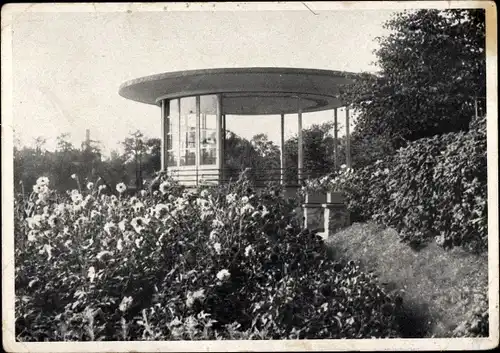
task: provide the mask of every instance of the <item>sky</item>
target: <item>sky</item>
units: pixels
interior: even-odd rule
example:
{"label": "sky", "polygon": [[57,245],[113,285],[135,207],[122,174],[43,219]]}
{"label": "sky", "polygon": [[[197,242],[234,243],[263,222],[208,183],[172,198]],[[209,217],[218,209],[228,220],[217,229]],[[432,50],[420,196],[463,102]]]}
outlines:
{"label": "sky", "polygon": [[[46,139],[46,149],[53,149],[56,145],[56,137],[63,133],[70,133],[70,140],[78,147],[84,139],[86,129],[90,129],[91,139],[100,141],[106,155],[116,147],[129,133],[139,129],[148,137],[160,137],[160,108],[128,100],[118,95],[118,87],[125,81],[143,76],[172,71],[209,68],[258,67],[287,67],[342,70],[354,72],[375,71],[373,50],[377,47],[375,37],[387,34],[381,25],[392,16],[390,10],[357,10],[311,11],[305,7],[299,11],[177,11],[145,12],[28,12],[15,14],[12,24],[13,113],[15,136],[24,145],[33,145],[35,137],[41,136]],[[258,133],[266,133],[274,142],[279,140],[279,116],[243,118],[229,116],[227,122],[228,128],[247,139]],[[333,119],[333,111],[309,113],[303,115],[303,127]],[[286,138],[297,132],[297,122],[291,114],[286,121],[285,132]],[[345,113],[341,111],[339,117],[341,123]]]}

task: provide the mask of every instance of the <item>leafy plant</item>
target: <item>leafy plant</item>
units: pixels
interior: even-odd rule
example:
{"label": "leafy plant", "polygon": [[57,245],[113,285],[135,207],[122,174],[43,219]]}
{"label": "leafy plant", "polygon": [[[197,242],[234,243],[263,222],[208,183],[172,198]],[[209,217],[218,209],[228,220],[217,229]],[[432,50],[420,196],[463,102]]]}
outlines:
{"label": "leafy plant", "polygon": [[328,259],[322,237],[301,228],[296,211],[296,202],[283,196],[284,190],[275,184],[257,192],[244,176],[239,182],[187,191],[168,178],[162,180],[156,191],[142,191],[134,196],[127,195],[125,184],[116,185],[118,196],[105,194],[106,186],[92,183],[62,195],[50,189],[48,179],[39,179],[30,198],[17,200],[21,211],[16,214],[16,238],[24,239],[23,246],[16,246],[16,333],[19,340],[27,341],[82,340],[139,340],[327,338],[398,337],[394,299],[382,290],[372,276],[363,272],[352,262],[341,264]]}

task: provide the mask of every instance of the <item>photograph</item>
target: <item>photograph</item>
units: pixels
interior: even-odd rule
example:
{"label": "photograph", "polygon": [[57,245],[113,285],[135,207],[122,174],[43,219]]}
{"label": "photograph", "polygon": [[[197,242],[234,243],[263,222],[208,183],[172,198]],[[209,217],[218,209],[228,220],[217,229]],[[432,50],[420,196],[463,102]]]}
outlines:
{"label": "photograph", "polygon": [[497,15],[495,1],[340,1],[322,2],[11,3],[1,9],[2,79],[2,345],[6,352],[310,351],[383,350],[485,350],[499,346]]}

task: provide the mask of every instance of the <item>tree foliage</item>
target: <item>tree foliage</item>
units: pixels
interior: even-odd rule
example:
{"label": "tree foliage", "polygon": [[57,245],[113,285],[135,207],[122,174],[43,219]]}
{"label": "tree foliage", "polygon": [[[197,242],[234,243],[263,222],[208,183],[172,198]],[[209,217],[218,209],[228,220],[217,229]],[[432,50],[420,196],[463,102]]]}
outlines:
{"label": "tree foliage", "polygon": [[471,119],[475,114],[475,98],[477,97],[478,109],[484,111],[486,83],[485,56],[485,13],[483,9],[460,9],[444,10],[425,9],[398,13],[384,25],[391,33],[387,36],[377,39],[381,47],[375,52],[380,70],[376,75],[365,73],[354,84],[344,88],[342,98],[360,112],[357,122],[356,130],[361,136],[382,136],[391,141],[394,147],[399,147],[407,141],[412,141],[437,134],[466,130]]}

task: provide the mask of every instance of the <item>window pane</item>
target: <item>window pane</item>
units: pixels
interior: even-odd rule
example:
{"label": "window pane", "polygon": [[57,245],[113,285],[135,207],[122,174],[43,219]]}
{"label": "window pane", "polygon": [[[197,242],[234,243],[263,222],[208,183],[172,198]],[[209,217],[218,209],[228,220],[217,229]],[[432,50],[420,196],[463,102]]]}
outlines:
{"label": "window pane", "polygon": [[166,143],[167,145],[167,166],[177,166],[179,157],[179,119],[179,99],[174,99],[169,101],[169,132]]}
{"label": "window pane", "polygon": [[202,148],[206,148],[210,147],[211,148],[215,148],[216,146],[216,131],[212,129],[202,129],[201,132],[200,147]]}
{"label": "window pane", "polygon": [[200,165],[212,165],[216,164],[217,152],[216,154],[217,140],[217,135],[216,131],[217,121],[217,95],[207,95],[205,96],[200,96]]}
{"label": "window pane", "polygon": [[193,149],[183,149],[181,154],[180,163],[181,166],[190,166],[195,165],[196,161],[196,151],[193,147]]}
{"label": "window pane", "polygon": [[200,160],[200,164],[203,165],[212,165],[216,164],[216,149],[214,148],[203,148],[205,149],[201,149]]}
{"label": "window pane", "polygon": [[169,129],[170,133],[177,134],[175,128],[178,127],[179,119],[179,108],[178,103],[179,105],[178,99],[174,99],[169,101]]}
{"label": "window pane", "polygon": [[167,154],[167,166],[177,166],[177,158],[176,153],[175,153],[172,151],[168,151]]}
{"label": "window pane", "polygon": [[195,148],[196,144],[196,97],[187,97],[185,98],[181,98],[180,125],[180,141],[181,151],[180,165],[196,165],[196,152]]}

